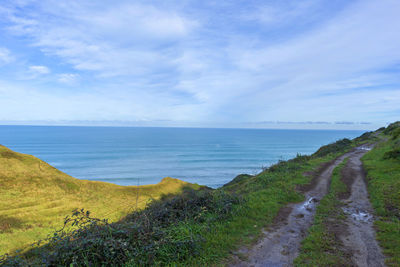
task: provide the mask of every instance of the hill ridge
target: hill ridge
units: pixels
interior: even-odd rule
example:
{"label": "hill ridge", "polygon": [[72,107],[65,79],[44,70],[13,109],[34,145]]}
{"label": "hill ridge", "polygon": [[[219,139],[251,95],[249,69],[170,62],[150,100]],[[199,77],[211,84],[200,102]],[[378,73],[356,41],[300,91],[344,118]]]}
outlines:
{"label": "hill ridge", "polygon": [[157,184],[134,186],[123,186],[105,182],[77,179],[61,171],[42,160],[34,156],[14,151],[0,144],[0,254],[6,253],[29,244],[44,237],[62,225],[64,217],[71,214],[72,210],[82,208],[90,210],[94,216],[111,219],[110,221],[118,220],[133,210],[144,208],[148,202],[154,199],[158,199],[163,195],[180,192],[186,187],[199,188],[199,186],[175,178],[165,177]]}

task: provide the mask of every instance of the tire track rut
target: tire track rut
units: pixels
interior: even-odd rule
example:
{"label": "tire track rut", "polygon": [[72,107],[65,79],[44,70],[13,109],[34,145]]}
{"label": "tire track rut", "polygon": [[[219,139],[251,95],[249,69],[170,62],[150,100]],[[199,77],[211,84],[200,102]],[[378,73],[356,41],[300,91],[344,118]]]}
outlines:
{"label": "tire track rut", "polygon": [[344,245],[346,251],[351,253],[353,263],[357,266],[371,266],[376,267],[385,266],[384,261],[385,259],[376,239],[375,231],[373,227],[374,218],[373,209],[368,198],[368,193],[365,181],[365,174],[362,165],[361,158],[364,153],[359,153],[356,157],[351,157],[344,168],[342,174],[343,175],[342,179],[351,181],[350,187],[351,189],[351,195],[344,201],[345,205],[342,209],[347,216],[346,223],[347,233],[339,236]]}
{"label": "tire track rut", "polygon": [[[293,261],[298,255],[302,240],[306,237],[308,228],[312,225],[319,200],[323,198],[327,193],[334,168],[340,164],[345,158],[349,157],[350,167],[353,168],[352,173],[356,173],[350,196],[344,209],[349,217],[346,224],[351,235],[341,237],[346,247],[353,255],[353,260],[356,265],[361,266],[384,266],[383,261],[383,257],[376,240],[373,228],[372,208],[368,200],[368,195],[363,177],[364,173],[360,159],[370,148],[365,146],[361,146],[339,157],[330,164],[318,175],[317,184],[312,189],[305,193],[306,199],[303,203],[289,204],[282,210],[288,215],[272,227],[263,231],[264,236],[257,244],[250,248],[241,248],[238,252],[245,255],[248,260],[244,261],[237,258],[229,265],[241,267],[248,266],[263,266],[267,267],[292,266]],[[367,221],[360,222],[357,218]]]}

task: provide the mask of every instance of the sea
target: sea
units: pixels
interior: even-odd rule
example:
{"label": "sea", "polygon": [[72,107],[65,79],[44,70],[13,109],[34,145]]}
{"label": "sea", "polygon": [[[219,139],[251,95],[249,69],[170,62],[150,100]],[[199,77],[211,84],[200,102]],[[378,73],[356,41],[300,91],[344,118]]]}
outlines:
{"label": "sea", "polygon": [[33,155],[43,160],[62,171],[78,179],[108,182],[120,185],[142,185],[159,183],[163,177],[171,177],[216,188],[228,182],[238,175],[244,173],[253,175],[259,173],[262,169],[282,160],[293,158],[298,154],[305,155],[312,154],[321,146],[345,138],[353,138],[361,135],[364,131],[352,130],[309,130],[241,129],[185,128],[131,127],[85,127],[63,126],[0,126],[0,144],[4,145],[15,151]]}

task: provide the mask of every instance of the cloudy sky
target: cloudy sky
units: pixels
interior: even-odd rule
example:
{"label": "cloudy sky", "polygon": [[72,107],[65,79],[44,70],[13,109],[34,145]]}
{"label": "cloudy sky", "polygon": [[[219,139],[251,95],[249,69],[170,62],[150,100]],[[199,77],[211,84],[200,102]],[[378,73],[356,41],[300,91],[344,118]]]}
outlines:
{"label": "cloudy sky", "polygon": [[0,7],[0,123],[176,126],[237,127],[372,128],[400,119],[400,0],[371,0],[351,1],[347,0],[205,1],[122,1],[3,0]]}

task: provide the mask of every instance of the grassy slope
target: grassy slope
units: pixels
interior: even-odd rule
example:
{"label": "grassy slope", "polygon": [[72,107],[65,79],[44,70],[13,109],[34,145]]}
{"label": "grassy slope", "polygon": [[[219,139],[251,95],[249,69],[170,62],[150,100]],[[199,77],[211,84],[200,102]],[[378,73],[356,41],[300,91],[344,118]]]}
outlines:
{"label": "grassy slope", "polygon": [[370,199],[378,217],[375,223],[377,231],[377,238],[387,257],[386,264],[393,266],[400,266],[400,158],[384,158],[385,153],[400,147],[400,139],[398,135],[394,140],[392,135],[389,133],[383,137],[387,140],[377,145],[376,148],[367,153],[362,159],[367,175],[368,190],[370,195]]}
{"label": "grassy slope", "polygon": [[[205,241],[202,251],[197,255],[191,255],[183,261],[174,263],[193,265],[202,264],[206,265],[218,262],[227,257],[230,253],[234,253],[240,245],[252,244],[261,235],[261,228],[270,226],[280,209],[290,202],[299,202],[304,200],[304,196],[296,189],[298,186],[308,184],[312,177],[303,175],[304,173],[317,170],[320,165],[335,158],[343,152],[330,153],[320,157],[313,157],[301,156],[286,162],[282,162],[255,176],[240,177],[237,182],[233,182],[219,190],[223,191],[232,192],[240,195],[246,200],[240,204],[236,206],[232,212],[232,217],[222,221],[216,221],[212,227],[205,227],[203,230],[201,225],[192,224],[186,225],[204,237]],[[241,257],[244,255],[236,255]]]}
{"label": "grassy slope", "polygon": [[[226,186],[203,195],[195,194],[189,197],[181,196],[153,203],[149,208],[138,214],[133,213],[123,222],[92,231],[82,230],[72,242],[55,243],[49,247],[50,251],[35,251],[28,255],[28,261],[36,261],[40,257],[55,264],[68,265],[75,261],[84,265],[88,260],[92,264],[114,264],[130,266],[145,265],[207,265],[219,263],[228,257],[242,245],[251,243],[260,236],[262,228],[271,224],[281,208],[290,202],[302,201],[304,197],[296,188],[300,185],[308,184],[312,177],[303,174],[317,169],[323,163],[333,159],[351,148],[351,144],[347,142],[340,142],[320,149],[314,156],[299,156],[292,160],[278,163],[267,170],[255,176],[247,176],[237,179]],[[119,258],[104,255],[114,255],[115,250],[120,250]],[[96,240],[88,246],[85,240]],[[55,249],[58,253],[56,258],[51,256]],[[121,245],[128,247],[120,251]],[[79,249],[85,244],[86,250]],[[107,231],[111,235],[104,235]],[[77,237],[84,235],[84,239]],[[20,260],[24,261],[24,254]],[[240,202],[235,201],[238,197]]]}
{"label": "grassy slope", "polygon": [[[147,209],[142,212],[129,215],[125,221],[114,225],[97,228],[96,232],[83,229],[77,234],[86,236],[86,239],[73,238],[73,242],[54,243],[48,252],[43,252],[38,251],[32,254],[35,258],[39,257],[57,263],[67,264],[76,261],[83,265],[87,262],[94,264],[116,264],[129,266],[144,265],[207,265],[219,263],[237,250],[238,246],[249,244],[259,237],[262,228],[271,224],[281,208],[290,202],[302,201],[304,197],[296,188],[300,185],[305,185],[311,181],[311,177],[302,175],[306,172],[317,169],[323,163],[331,160],[352,148],[355,144],[347,140],[342,140],[334,144],[323,147],[312,156],[299,156],[292,160],[278,163],[265,171],[255,176],[241,176],[222,188],[202,194],[195,194],[187,196],[178,196],[172,199],[155,202]],[[86,240],[96,240],[95,247],[91,242],[84,251],[80,249]],[[105,255],[114,255],[116,249],[120,250],[119,257]],[[51,256],[55,249],[58,253],[56,258]],[[121,250],[121,244],[128,247]],[[70,250],[77,251],[71,255]],[[237,196],[241,201],[236,201]]]}
{"label": "grassy slope", "polygon": [[[374,149],[367,153],[362,159],[364,167],[367,173],[367,186],[371,202],[375,210],[377,217],[375,224],[377,231],[377,238],[387,257],[386,263],[391,266],[400,266],[400,157],[394,158],[385,157],[385,153],[392,151],[398,151],[400,147],[400,123],[394,123],[385,130],[382,129],[371,135],[366,135],[364,142],[375,142],[381,140],[377,144]],[[313,225],[310,229],[309,234],[302,243],[301,253],[295,261],[295,265],[302,266],[336,266],[337,264],[341,266],[346,266],[346,263],[350,264],[344,252],[340,251],[340,242],[329,228],[331,224],[342,224],[343,213],[340,208],[341,204],[338,198],[339,194],[346,191],[346,186],[340,179],[340,170],[343,166],[343,163],[333,172],[332,181],[329,194],[322,200],[317,210],[316,216]],[[380,138],[373,137],[378,133]]]}
{"label": "grassy slope", "polygon": [[137,208],[142,209],[150,199],[157,199],[163,194],[180,192],[183,187],[189,184],[173,178],[164,178],[159,184],[142,186],[120,186],[108,183],[80,180],[71,177],[33,156],[17,153],[3,146],[0,146],[0,254],[13,251],[44,237],[48,234],[61,226],[66,215],[70,215],[72,210],[76,208],[84,208],[90,210],[95,217],[107,218],[114,222]]}
{"label": "grassy slope", "polygon": [[343,220],[345,216],[341,208],[342,204],[338,198],[339,194],[347,191],[346,185],[341,180],[341,169],[345,166],[347,159],[334,169],[330,186],[329,192],[321,201],[317,209],[313,225],[309,230],[309,234],[302,242],[300,253],[294,262],[294,266],[351,266],[351,263],[345,253],[340,250],[341,242],[335,234],[330,228],[335,224],[343,224]]}

